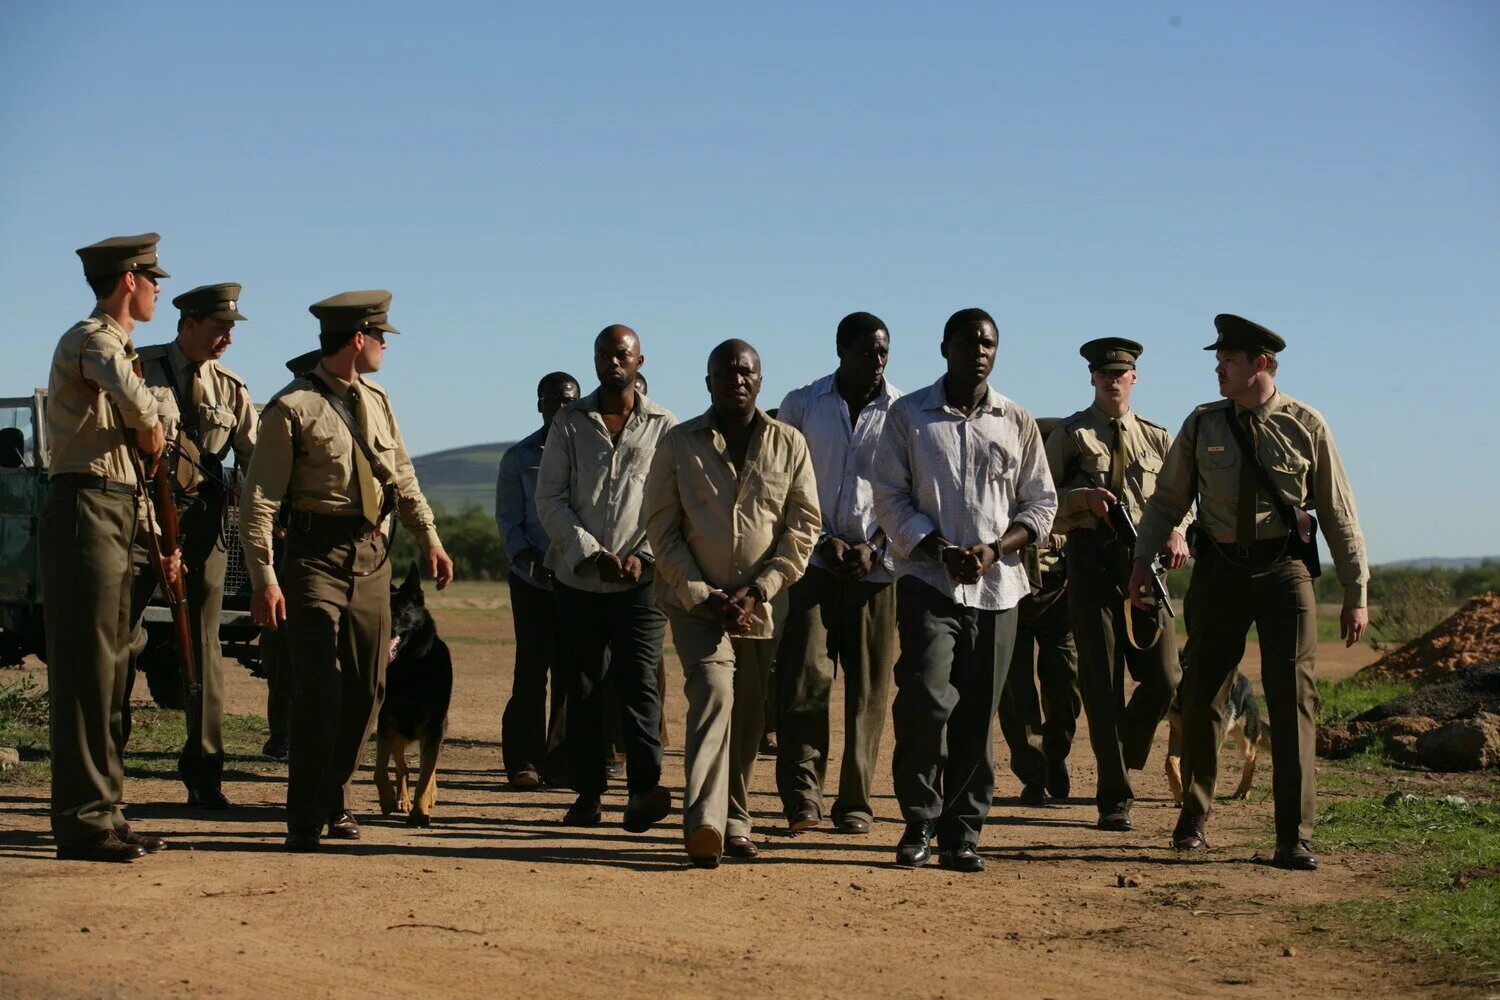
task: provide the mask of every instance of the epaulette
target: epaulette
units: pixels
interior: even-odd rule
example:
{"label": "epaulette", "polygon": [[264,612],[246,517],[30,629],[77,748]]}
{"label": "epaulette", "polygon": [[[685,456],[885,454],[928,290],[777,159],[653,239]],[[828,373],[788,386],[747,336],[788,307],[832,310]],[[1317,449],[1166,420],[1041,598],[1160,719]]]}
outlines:
{"label": "epaulette", "polygon": [[380,384],[366,378],[361,377],[360,381],[362,386],[372,389],[379,395],[384,398],[388,399],[388,395],[385,389]]}
{"label": "epaulette", "polygon": [[1210,402],[1201,404],[1195,408],[1194,413],[1206,412],[1215,409],[1223,409],[1233,406],[1233,401],[1226,399],[1221,399]]}
{"label": "epaulette", "polygon": [[137,349],[137,356],[143,362],[154,360],[165,356],[168,345],[164,344],[155,344],[142,347]]}
{"label": "epaulette", "polygon": [[1170,431],[1165,426],[1143,417],[1137,414],[1137,420],[1141,423],[1149,427],[1160,431],[1166,434],[1170,434]]}
{"label": "epaulette", "polygon": [[1062,418],[1058,426],[1062,427],[1070,432],[1087,417],[1087,409],[1077,411],[1066,417]]}
{"label": "epaulette", "polygon": [[248,390],[248,384],[243,378],[233,371],[225,367],[221,364],[215,363],[216,370],[243,389]]}

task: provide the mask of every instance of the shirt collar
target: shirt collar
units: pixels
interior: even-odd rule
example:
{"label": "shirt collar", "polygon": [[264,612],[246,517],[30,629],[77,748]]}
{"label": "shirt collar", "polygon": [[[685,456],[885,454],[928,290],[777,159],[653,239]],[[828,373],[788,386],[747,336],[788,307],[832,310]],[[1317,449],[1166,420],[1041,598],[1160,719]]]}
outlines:
{"label": "shirt collar", "polygon": [[[922,405],[923,410],[940,410],[950,408],[946,396],[945,386],[946,374],[938,379],[929,389]],[[1005,398],[986,382],[986,396],[978,407],[1000,415],[1005,415]]]}
{"label": "shirt collar", "polygon": [[127,343],[131,340],[129,335],[114,317],[101,308],[96,307],[91,313],[90,318],[101,320],[105,328],[122,341]]}
{"label": "shirt collar", "polygon": [[[353,387],[355,383],[348,382],[330,372],[320,360],[313,373],[316,377],[321,377],[324,382],[340,393],[345,394]],[[356,375],[356,382],[360,377]]]}
{"label": "shirt collar", "polygon": [[[837,377],[837,369],[816,383],[815,396],[838,394]],[[872,403],[879,400],[890,401],[895,397],[895,392],[888,379],[882,377],[880,388],[873,398]]]}
{"label": "shirt collar", "polygon": [[[1106,426],[1110,426],[1116,418],[1102,410],[1097,403],[1091,403],[1087,410],[1095,419]],[[1119,418],[1127,430],[1134,428],[1135,418],[1133,410],[1129,410]]]}
{"label": "shirt collar", "polygon": [[[1283,394],[1278,389],[1263,403],[1248,410],[1260,421],[1264,421],[1270,414],[1281,408],[1283,400]],[[1236,415],[1242,412],[1246,412],[1246,409],[1236,402],[1231,404],[1232,408]]]}

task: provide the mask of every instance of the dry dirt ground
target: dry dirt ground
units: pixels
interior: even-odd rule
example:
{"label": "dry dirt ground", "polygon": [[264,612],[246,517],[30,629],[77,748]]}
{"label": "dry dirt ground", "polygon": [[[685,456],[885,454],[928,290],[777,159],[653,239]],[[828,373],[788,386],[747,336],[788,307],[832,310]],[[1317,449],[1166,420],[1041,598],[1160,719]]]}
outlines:
{"label": "dry dirt ground", "polygon": [[[1330,855],[1318,875],[1287,873],[1256,862],[1272,824],[1265,768],[1249,801],[1220,804],[1211,825],[1214,850],[1184,862],[1167,847],[1175,815],[1160,768],[1165,733],[1139,783],[1135,833],[1097,833],[1086,799],[1040,809],[1020,808],[998,731],[999,793],[980,847],[990,866],[979,876],[895,868],[891,858],[901,827],[886,768],[877,790],[878,821],[869,837],[840,837],[826,827],[794,838],[784,835],[769,760],[759,762],[753,804],[762,856],[707,872],[689,868],[680,845],[680,813],[648,835],[631,836],[618,827],[624,796],[611,792],[601,828],[574,831],[558,826],[568,792],[508,790],[498,771],[498,721],[511,674],[511,623],[504,589],[471,587],[435,602],[458,665],[455,698],[434,826],[417,832],[379,815],[367,766],[357,785],[364,839],[311,857],[282,853],[281,776],[232,771],[225,788],[238,808],[222,816],[190,812],[175,781],[130,777],[128,815],[139,828],[171,838],[171,850],[124,867],[56,862],[47,832],[45,787],[0,783],[0,996],[202,996],[237,997],[581,995],[1164,997],[1406,996],[1463,994],[1436,968],[1387,949],[1361,951],[1338,945],[1299,907],[1381,892],[1381,859]],[[671,736],[664,781],[679,795],[682,781],[680,668],[669,654]],[[231,664],[230,711],[263,713],[264,685]],[[1319,665],[1325,676],[1350,674],[1372,656],[1326,646]],[[1072,760],[1075,790],[1092,790],[1092,763],[1081,727]]]}

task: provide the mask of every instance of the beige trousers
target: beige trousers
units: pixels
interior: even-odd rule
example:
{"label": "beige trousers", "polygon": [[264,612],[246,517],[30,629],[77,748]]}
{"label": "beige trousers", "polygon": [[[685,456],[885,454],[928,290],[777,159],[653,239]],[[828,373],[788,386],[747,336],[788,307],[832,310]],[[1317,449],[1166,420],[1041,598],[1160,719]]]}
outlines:
{"label": "beige trousers", "polygon": [[778,644],[772,639],[731,638],[706,612],[668,611],[675,646],[684,669],[687,706],[685,748],[686,784],[683,809],[685,834],[706,825],[726,836],[750,836],[752,824],[748,806],[748,792],[763,728],[765,687]]}

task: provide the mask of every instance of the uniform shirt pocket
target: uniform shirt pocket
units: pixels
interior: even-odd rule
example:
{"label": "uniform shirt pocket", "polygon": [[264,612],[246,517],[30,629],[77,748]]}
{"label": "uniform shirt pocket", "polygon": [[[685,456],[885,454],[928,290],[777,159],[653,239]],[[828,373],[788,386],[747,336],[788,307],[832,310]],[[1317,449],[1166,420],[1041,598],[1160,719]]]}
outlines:
{"label": "uniform shirt pocket", "polygon": [[769,510],[778,512],[784,507],[789,490],[791,477],[786,473],[763,471],[757,471],[752,477],[749,486],[751,493],[749,498]]}
{"label": "uniform shirt pocket", "polygon": [[1299,506],[1303,505],[1305,499],[1307,475],[1311,463],[1305,458],[1297,453],[1288,451],[1278,455],[1266,467],[1272,482],[1287,502]]}

